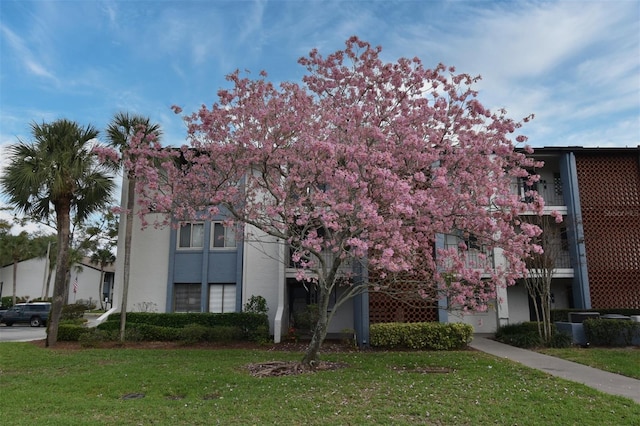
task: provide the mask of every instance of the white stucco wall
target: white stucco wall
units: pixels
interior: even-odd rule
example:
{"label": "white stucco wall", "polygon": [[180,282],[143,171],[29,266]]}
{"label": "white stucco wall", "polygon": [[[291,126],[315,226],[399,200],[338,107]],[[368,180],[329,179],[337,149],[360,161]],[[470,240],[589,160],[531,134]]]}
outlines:
{"label": "white stucco wall", "polygon": [[513,324],[530,321],[529,305],[527,292],[524,284],[520,283],[508,288],[507,290],[509,305],[509,324]]}
{"label": "white stucco wall", "polygon": [[[265,298],[269,309],[268,314],[271,328],[270,333],[274,333],[274,321],[277,316],[286,318],[288,314],[284,292],[285,281],[284,270],[284,249],[283,244],[273,237],[266,235],[250,225],[245,228],[244,243],[243,270],[243,295],[242,306],[246,303],[252,295],[259,295]],[[280,307],[281,312],[277,313]]]}
{"label": "white stucco wall", "polygon": [[[131,258],[131,263],[127,301],[127,311],[140,311],[143,306],[150,307],[152,311],[165,312],[167,303],[168,264],[170,245],[170,236],[171,230],[169,226],[157,229],[153,226],[154,220],[160,215],[149,215],[147,220],[151,225],[143,230],[140,218],[134,213]],[[122,290],[124,271],[125,220],[121,216],[118,233],[118,254],[115,267],[114,296],[113,306],[120,310],[122,301]],[[122,201],[127,199],[127,184],[125,179],[122,190]]]}
{"label": "white stucco wall", "polygon": [[474,313],[459,311],[450,311],[448,314],[448,322],[454,323],[458,322],[473,325],[475,333],[494,333],[497,329],[497,315],[495,305],[492,305],[487,311]]}
{"label": "white stucco wall", "polygon": [[[16,297],[20,298],[37,299],[43,297],[52,297],[55,278],[55,268],[52,274],[49,284],[49,290],[47,294],[43,294],[45,290],[45,282],[48,272],[48,265],[44,258],[34,258],[17,263]],[[101,296],[100,279],[101,275],[99,270],[86,265],[74,265],[71,269],[71,275],[69,287],[68,303],[74,303],[79,300],[87,301],[91,300],[97,303]],[[13,296],[13,264],[0,268],[0,280],[3,284],[2,297]],[[78,288],[77,293],[73,293],[74,283],[77,276]]]}

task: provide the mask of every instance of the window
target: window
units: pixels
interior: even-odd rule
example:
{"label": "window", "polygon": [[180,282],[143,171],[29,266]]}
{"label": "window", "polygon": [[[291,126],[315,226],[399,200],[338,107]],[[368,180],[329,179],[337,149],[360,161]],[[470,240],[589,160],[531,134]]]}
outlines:
{"label": "window", "polygon": [[178,248],[202,248],[204,239],[204,223],[182,223],[179,229]]}
{"label": "window", "polygon": [[201,284],[191,284],[175,284],[174,289],[174,312],[201,312]]}
{"label": "window", "polygon": [[236,284],[210,284],[209,303],[209,312],[216,313],[236,312]]}
{"label": "window", "polygon": [[236,236],[234,227],[230,227],[224,226],[224,224],[220,222],[214,222],[212,225],[212,230],[213,236],[211,240],[211,247],[216,249],[223,248],[236,248]]}

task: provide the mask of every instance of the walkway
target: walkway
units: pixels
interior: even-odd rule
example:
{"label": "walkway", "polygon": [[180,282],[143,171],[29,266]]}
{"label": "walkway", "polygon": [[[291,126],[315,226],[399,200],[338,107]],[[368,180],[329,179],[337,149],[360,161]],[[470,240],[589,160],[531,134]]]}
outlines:
{"label": "walkway", "polygon": [[480,335],[475,335],[470,345],[474,349],[502,358],[508,359],[522,364],[528,367],[540,370],[554,376],[583,384],[609,394],[627,397],[640,404],[640,380],[635,379],[597,369],[573,362],[500,343]]}

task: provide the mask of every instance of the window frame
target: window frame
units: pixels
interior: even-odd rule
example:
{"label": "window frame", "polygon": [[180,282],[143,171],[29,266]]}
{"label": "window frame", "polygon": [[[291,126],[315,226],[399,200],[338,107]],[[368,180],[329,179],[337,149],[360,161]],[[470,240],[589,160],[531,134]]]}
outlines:
{"label": "window frame", "polygon": [[[204,244],[205,226],[204,222],[198,221],[191,222],[187,221],[183,221],[185,222],[180,222],[177,231],[176,245],[177,250],[201,250],[204,248]],[[202,226],[202,241],[200,246],[195,246],[193,240],[194,234],[193,230],[194,226]],[[182,246],[182,236],[183,226],[190,225],[189,246]]]}
{"label": "window frame", "polygon": [[[236,299],[237,295],[238,287],[237,283],[233,283],[209,283],[208,292],[209,290],[208,299],[208,304],[207,311],[210,313],[232,313],[237,312]],[[221,288],[221,294],[220,305],[221,309],[219,312],[216,310],[214,311],[211,303],[212,291],[214,287]],[[225,306],[225,293],[231,290],[233,287],[233,298],[231,302],[231,306]]]}
{"label": "window frame", "polygon": [[[173,290],[173,313],[179,313],[202,312],[202,293],[201,295],[202,283],[175,283]],[[198,290],[192,292],[198,295],[198,302],[197,309],[191,310],[188,308],[194,308],[195,304],[192,306],[187,306],[187,310],[178,310],[178,288],[187,290],[187,297],[189,294],[189,290],[187,287]],[[188,301],[186,305],[189,305]]]}
{"label": "window frame", "polygon": [[[237,250],[237,243],[236,232],[235,226],[227,226],[221,221],[211,221],[210,238],[210,250],[221,251],[232,251]],[[216,242],[220,240],[216,236],[216,226],[222,226],[223,228],[224,235],[221,240],[223,244],[222,246],[216,246]],[[227,245],[230,241],[234,245]]]}

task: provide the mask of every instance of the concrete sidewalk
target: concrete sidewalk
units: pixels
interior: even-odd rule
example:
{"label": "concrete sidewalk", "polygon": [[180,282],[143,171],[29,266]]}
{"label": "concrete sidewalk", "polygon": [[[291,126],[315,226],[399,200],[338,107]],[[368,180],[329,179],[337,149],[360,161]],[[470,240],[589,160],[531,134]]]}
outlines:
{"label": "concrete sidewalk", "polygon": [[573,362],[500,343],[484,336],[475,335],[470,347],[489,354],[517,362],[531,368],[537,369],[552,375],[583,384],[609,394],[627,397],[640,404],[640,380],[635,379],[597,369]]}

